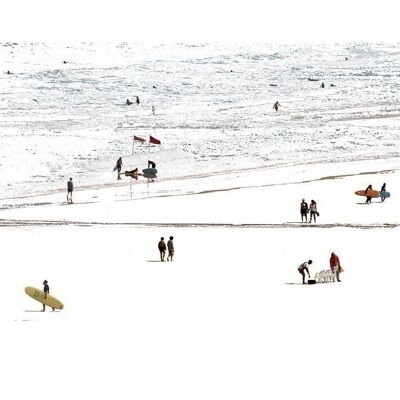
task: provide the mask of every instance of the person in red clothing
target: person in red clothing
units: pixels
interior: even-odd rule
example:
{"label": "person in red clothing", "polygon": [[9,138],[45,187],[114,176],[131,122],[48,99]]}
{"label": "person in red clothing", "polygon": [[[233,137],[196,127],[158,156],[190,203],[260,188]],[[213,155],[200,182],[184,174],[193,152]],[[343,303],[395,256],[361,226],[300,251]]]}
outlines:
{"label": "person in red clothing", "polygon": [[333,252],[331,253],[330,262],[330,267],[332,271],[335,275],[338,282],[341,282],[339,275],[343,270],[340,264],[340,261],[338,256]]}

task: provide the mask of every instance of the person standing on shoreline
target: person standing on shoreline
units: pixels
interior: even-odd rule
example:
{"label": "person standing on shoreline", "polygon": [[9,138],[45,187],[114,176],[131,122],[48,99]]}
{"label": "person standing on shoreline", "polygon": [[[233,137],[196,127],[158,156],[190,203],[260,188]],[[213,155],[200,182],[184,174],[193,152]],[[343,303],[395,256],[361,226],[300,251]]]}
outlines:
{"label": "person standing on shoreline", "polygon": [[307,202],[306,203],[304,197],[300,205],[301,221],[302,223],[304,217],[304,222],[307,222],[308,212],[309,210]]}
{"label": "person standing on shoreline", "polygon": [[[43,283],[44,287],[43,290],[45,294],[45,299],[47,299],[47,295],[50,293],[49,284],[48,286],[48,281],[46,280],[45,279]],[[45,310],[46,305],[44,303],[43,306],[42,312],[46,311]],[[54,311],[54,308],[51,309]]]}
{"label": "person standing on shoreline", "polygon": [[168,252],[167,261],[173,261],[174,249],[173,238],[174,240],[173,236],[170,236],[169,241],[167,243]]}
{"label": "person standing on shoreline", "polygon": [[[381,188],[381,191],[379,192],[386,192],[386,183],[384,183]],[[382,203],[385,199],[385,197],[381,195],[381,201]]]}
{"label": "person standing on shoreline", "polygon": [[72,176],[69,181],[67,183],[67,203],[68,203],[72,204],[72,193],[74,188],[72,178]]}
{"label": "person standing on shoreline", "polygon": [[164,240],[164,236],[163,238],[162,236],[158,244],[158,248],[160,253],[160,260],[163,261],[164,261],[166,250],[166,245]]}
{"label": "person standing on shoreline", "polygon": [[315,201],[316,200],[311,200],[310,207],[310,218],[309,222],[311,223],[312,222],[312,218],[314,218],[314,222],[316,223],[316,216],[319,216],[319,214],[317,210],[317,205]]}
{"label": "person standing on shoreline", "polygon": [[118,178],[116,179],[121,179],[120,175],[123,163],[122,161],[122,157],[119,157],[119,158],[116,163],[117,170],[118,176]]}

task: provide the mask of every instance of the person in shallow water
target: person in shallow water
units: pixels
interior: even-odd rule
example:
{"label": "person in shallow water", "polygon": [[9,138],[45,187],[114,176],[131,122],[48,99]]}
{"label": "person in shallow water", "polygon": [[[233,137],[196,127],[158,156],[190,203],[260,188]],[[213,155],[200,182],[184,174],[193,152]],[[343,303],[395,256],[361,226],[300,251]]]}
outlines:
{"label": "person in shallow water", "polygon": [[133,104],[128,98],[126,101],[126,105],[132,105]]}
{"label": "person in shallow water", "polygon": [[276,101],[273,106],[273,110],[274,108],[276,112],[280,109],[278,108],[281,107],[280,103],[277,101]]}

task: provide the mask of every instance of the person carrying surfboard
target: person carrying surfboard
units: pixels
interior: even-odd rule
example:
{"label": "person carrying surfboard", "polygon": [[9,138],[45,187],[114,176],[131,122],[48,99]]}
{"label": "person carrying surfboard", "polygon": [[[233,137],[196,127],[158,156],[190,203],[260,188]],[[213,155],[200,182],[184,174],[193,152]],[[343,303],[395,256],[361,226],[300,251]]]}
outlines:
{"label": "person carrying surfboard", "polygon": [[298,268],[299,273],[302,275],[302,283],[305,284],[305,272],[307,272],[309,278],[310,278],[310,274],[309,271],[308,266],[312,264],[312,260],[308,260],[308,261],[302,263]]}
{"label": "person carrying surfboard", "polygon": [[366,189],[365,191],[366,199],[365,203],[367,204],[371,204],[372,197],[370,196],[368,196],[368,192],[369,190],[373,190],[372,187],[372,185],[369,185]]}
{"label": "person carrying surfboard", "polygon": [[307,215],[309,210],[307,202],[306,203],[304,197],[300,205],[301,221],[302,223],[304,217],[304,221],[307,222]]}
{"label": "person carrying surfboard", "polygon": [[386,192],[386,183],[384,183],[381,188],[381,202],[383,202],[385,200],[385,196],[383,194],[382,196],[382,192]]}
{"label": "person carrying surfboard", "polygon": [[116,179],[121,179],[120,175],[123,163],[122,161],[122,157],[119,157],[119,158],[116,163],[117,170],[118,176],[118,178]]}
{"label": "person carrying surfboard", "polygon": [[[44,286],[43,291],[45,294],[45,299],[46,299],[48,294],[50,293],[50,289],[48,283],[47,279],[46,281],[45,279],[43,283]],[[46,305],[43,302],[43,307],[42,312],[46,311],[45,310]],[[54,311],[54,308],[51,309]]]}

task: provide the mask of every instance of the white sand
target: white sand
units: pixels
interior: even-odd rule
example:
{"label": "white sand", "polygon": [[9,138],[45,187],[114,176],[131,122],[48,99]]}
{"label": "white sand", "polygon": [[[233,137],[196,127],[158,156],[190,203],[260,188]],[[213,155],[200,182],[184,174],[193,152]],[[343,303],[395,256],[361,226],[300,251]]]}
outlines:
{"label": "white sand", "polygon": [[[395,363],[399,356],[397,313],[399,270],[395,262],[399,231],[399,201],[396,193],[400,192],[399,165],[395,160],[354,164],[301,167],[270,171],[250,171],[228,175],[174,182],[168,181],[151,184],[148,193],[155,198],[130,200],[129,185],[74,192],[76,204],[66,206],[64,192],[35,198],[2,200],[2,204],[31,204],[43,202],[48,205],[1,210],[2,273],[1,372],[0,398],[12,399],[53,397],[59,400],[75,398],[106,399],[282,399],[394,398],[397,391]],[[337,251],[345,270],[341,284],[297,285],[302,281],[296,267],[308,258],[313,258],[312,274],[327,267],[331,251]],[[40,313],[41,306],[23,293],[24,286],[40,286],[44,278],[49,281],[51,293],[64,302],[64,311]],[[316,199],[321,215],[317,228],[307,229],[299,223],[299,204],[302,197]],[[392,196],[382,204],[378,198],[369,206],[352,193],[371,184],[378,190],[385,181]],[[160,237],[175,236],[176,255],[174,263],[158,262],[157,243]],[[394,172],[320,180],[321,177],[386,170]],[[136,185],[136,196],[146,195],[147,185]],[[59,221],[76,222],[70,225],[60,225]],[[223,224],[245,224],[228,228]],[[44,221],[53,221],[53,226],[46,226]],[[187,195],[210,190],[207,194]],[[137,226],[122,223],[142,223]]]}

